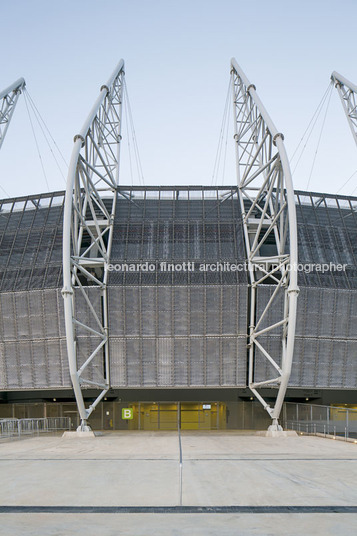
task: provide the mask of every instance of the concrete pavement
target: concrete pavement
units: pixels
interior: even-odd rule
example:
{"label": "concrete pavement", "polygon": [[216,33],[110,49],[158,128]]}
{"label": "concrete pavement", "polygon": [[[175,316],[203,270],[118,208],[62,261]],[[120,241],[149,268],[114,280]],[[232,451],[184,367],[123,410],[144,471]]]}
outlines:
{"label": "concrete pavement", "polygon": [[[235,432],[182,432],[183,466],[183,505],[204,506],[252,506],[252,512],[202,513],[154,513],[90,513],[90,507],[104,506],[113,508],[119,506],[152,506],[173,507],[179,504],[179,451],[178,434],[174,432],[133,432],[108,433],[92,439],[68,439],[44,436],[18,441],[0,443],[0,470],[1,474],[0,505],[4,507],[17,506],[29,506],[30,512],[0,513],[0,534],[9,535],[96,534],[154,535],[181,534],[199,535],[258,534],[352,534],[357,520],[357,486],[357,445],[310,436],[279,438],[269,438]],[[269,507],[311,507],[310,513],[272,513]],[[314,507],[348,507],[353,513],[318,513]],[[61,513],[60,509],[67,506],[84,507],[83,513]],[[30,508],[47,506],[59,508],[49,513],[33,513]],[[257,513],[259,505],[268,507],[267,513]]]}

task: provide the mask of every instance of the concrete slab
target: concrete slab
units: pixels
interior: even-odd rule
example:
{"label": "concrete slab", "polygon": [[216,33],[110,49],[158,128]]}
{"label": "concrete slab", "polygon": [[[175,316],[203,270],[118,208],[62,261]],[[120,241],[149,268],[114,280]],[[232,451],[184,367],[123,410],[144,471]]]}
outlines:
{"label": "concrete slab", "polygon": [[264,431],[259,431],[255,433],[255,435],[267,437],[294,437],[298,436],[297,432],[295,431],[285,431],[268,430]]}
{"label": "concrete slab", "polygon": [[[84,507],[107,506],[174,506],[179,504],[179,445],[177,432],[133,432],[104,433],[103,437],[87,438],[40,437],[0,443],[0,468],[2,479],[0,490],[0,506],[80,506]],[[183,504],[198,506],[317,506],[357,506],[357,445],[311,436],[266,437],[232,432],[186,432],[182,432],[183,463]],[[0,534],[42,534],[118,534],[118,528],[126,535],[155,534],[224,534],[348,534],[356,517],[354,513],[248,514],[227,513],[223,514],[156,514],[97,514],[87,513],[48,514],[36,513],[0,514]],[[284,531],[279,532],[279,522],[284,524]],[[336,530],[336,524],[341,524],[342,530]],[[292,523],[292,515],[298,520]]]}
{"label": "concrete slab", "polygon": [[76,430],[78,431],[66,431],[62,434],[62,438],[72,439],[79,438],[95,438],[96,434],[92,431],[80,431]]}
{"label": "concrete slab", "polygon": [[300,514],[274,515],[266,514],[252,515],[248,514],[234,515],[211,514],[207,515],[143,514],[114,514],[104,515],[96,514],[82,515],[36,514],[29,514],[18,516],[11,514],[1,514],[0,519],[0,534],[6,536],[110,536],[219,536],[249,536],[253,535],[270,536],[300,536],[304,535],[325,536],[356,536],[357,515],[329,514]]}

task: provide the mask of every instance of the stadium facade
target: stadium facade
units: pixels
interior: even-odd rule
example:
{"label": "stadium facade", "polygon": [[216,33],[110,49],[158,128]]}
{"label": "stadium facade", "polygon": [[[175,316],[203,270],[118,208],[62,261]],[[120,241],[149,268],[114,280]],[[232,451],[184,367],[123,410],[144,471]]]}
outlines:
{"label": "stadium facade", "polygon": [[[247,384],[248,280],[242,223],[237,187],[136,187],[122,186],[118,188],[111,269],[108,281],[111,389],[102,405],[110,410],[110,420],[98,409],[91,420],[99,426],[127,427],[119,415],[113,423],[111,408],[133,406],[138,413],[140,401],[143,422],[149,411],[154,429],[159,401],[168,427],[180,401],[189,412],[194,422],[204,406],[218,406],[219,426],[235,426],[236,413],[233,409],[239,401],[251,399]],[[42,416],[46,403],[51,415],[75,411],[68,364],[62,295],[62,247],[64,191],[49,194],[2,200],[0,213],[1,235],[1,281],[0,310],[1,314],[0,379],[2,415]],[[296,191],[299,256],[299,297],[294,358],[288,393],[289,400],[308,399],[328,403],[353,403],[357,380],[357,198]],[[89,351],[95,344],[95,335],[79,332],[81,352]],[[265,346],[280,353],[280,337],[272,332],[266,335]],[[266,363],[256,355],[254,378],[258,381],[266,375]],[[102,375],[99,361],[89,369],[87,379],[94,381]],[[77,305],[82,321],[89,317],[88,304],[82,299]],[[267,279],[264,293],[271,294],[273,288]],[[89,387],[84,396],[89,400],[94,396]],[[276,390],[272,387],[264,391],[268,398]],[[279,318],[279,306],[269,312]],[[217,410],[209,419],[217,425]],[[128,426],[138,426],[136,420]]]}

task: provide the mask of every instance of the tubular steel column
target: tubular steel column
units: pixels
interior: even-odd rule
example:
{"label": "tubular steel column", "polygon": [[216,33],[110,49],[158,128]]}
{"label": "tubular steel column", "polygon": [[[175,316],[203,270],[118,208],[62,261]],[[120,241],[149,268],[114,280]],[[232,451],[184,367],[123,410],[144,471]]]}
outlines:
{"label": "tubular steel column", "polygon": [[340,97],[343,108],[346,114],[347,119],[354,139],[357,145],[357,86],[335,71],[331,75],[331,79],[336,87]]}
{"label": "tubular steel column", "polygon": [[25,86],[25,80],[21,78],[5,89],[0,92],[0,149],[2,145],[14,111],[19,97],[21,93]]}
{"label": "tubular steel column", "polygon": [[[297,230],[294,194],[290,168],[283,141],[284,137],[277,130],[257,94],[255,86],[251,84],[235,60],[231,59],[231,67],[236,155],[236,167],[244,229],[245,243],[250,283],[249,327],[248,340],[248,386],[272,418],[271,430],[283,430],[278,422],[292,367],[295,333],[297,298],[299,290],[297,284]],[[255,374],[257,354],[268,363],[266,369],[273,368],[276,372],[273,376],[255,381]],[[265,335],[272,333],[281,338],[281,357],[268,350],[264,344]],[[279,387],[274,407],[269,406],[257,389],[270,386]],[[276,308],[279,299],[283,300],[283,312],[280,319],[271,323],[268,313]],[[272,291],[268,296],[267,283]]]}
{"label": "tubular steel column", "polygon": [[[118,185],[124,75],[124,62],[121,60],[106,85],[102,85],[99,96],[80,133],[74,137],[74,145],[68,174],[64,213],[63,242],[63,291],[68,358],[71,378],[81,420],[81,424],[78,430],[85,431],[91,430],[86,421],[110,387],[108,325],[107,281],[113,235],[113,228],[117,196],[116,190]],[[82,387],[92,387],[100,389],[100,393],[87,410],[84,402]],[[89,380],[85,375],[95,363],[102,377]],[[87,316],[83,319],[75,301],[82,302],[87,309]],[[85,343],[90,336],[91,346]]]}

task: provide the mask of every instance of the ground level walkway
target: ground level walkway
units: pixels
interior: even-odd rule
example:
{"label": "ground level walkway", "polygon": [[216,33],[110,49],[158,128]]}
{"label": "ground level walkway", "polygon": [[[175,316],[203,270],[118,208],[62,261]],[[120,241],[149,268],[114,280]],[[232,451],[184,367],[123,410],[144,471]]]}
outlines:
{"label": "ground level walkway", "polygon": [[182,432],[182,472],[180,472],[180,454],[178,434],[174,432],[107,432],[96,438],[67,439],[59,437],[41,437],[0,443],[0,535],[19,535],[103,535],[139,536],[144,535],[250,535],[355,534],[357,523],[357,444],[310,436],[269,438],[235,432]]}

